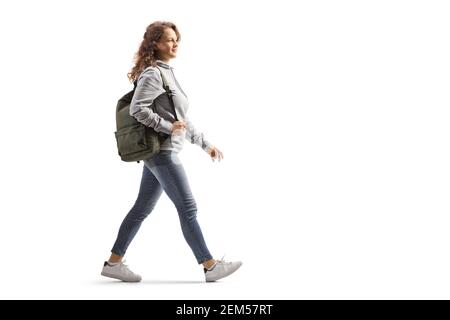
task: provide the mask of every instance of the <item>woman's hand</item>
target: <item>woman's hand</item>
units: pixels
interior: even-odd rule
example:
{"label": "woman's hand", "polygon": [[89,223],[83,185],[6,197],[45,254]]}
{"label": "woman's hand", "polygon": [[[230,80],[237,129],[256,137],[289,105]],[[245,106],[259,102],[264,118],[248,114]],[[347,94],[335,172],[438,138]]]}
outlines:
{"label": "woman's hand", "polygon": [[220,163],[220,160],[224,158],[223,153],[217,148],[213,146],[209,152],[210,157],[211,155],[212,161],[215,161],[217,158]]}
{"label": "woman's hand", "polygon": [[181,130],[186,128],[186,123],[183,121],[176,121],[172,123],[173,127],[172,128],[172,132],[174,132],[176,130]]}

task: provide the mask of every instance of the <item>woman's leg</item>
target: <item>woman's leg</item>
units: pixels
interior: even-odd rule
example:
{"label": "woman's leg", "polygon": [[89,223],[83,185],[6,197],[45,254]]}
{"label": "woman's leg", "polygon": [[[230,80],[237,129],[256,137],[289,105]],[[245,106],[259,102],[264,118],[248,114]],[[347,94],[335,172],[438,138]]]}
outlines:
{"label": "woman's leg", "polygon": [[112,253],[110,260],[110,262],[119,262],[124,255],[127,249],[140,227],[144,219],[151,213],[162,193],[162,188],[158,181],[151,171],[144,165],[141,181],[139,193],[135,203],[123,221],[120,227],[116,241],[111,251]]}
{"label": "woman's leg", "polygon": [[162,187],[176,207],[178,212],[179,217],[183,234],[188,244],[192,250],[199,264],[211,260],[212,257],[207,247],[200,227],[197,220],[197,208],[196,203],[191,191],[186,174],[184,170],[183,166],[175,152],[167,151],[162,151],[152,158],[143,162],[157,179]]}

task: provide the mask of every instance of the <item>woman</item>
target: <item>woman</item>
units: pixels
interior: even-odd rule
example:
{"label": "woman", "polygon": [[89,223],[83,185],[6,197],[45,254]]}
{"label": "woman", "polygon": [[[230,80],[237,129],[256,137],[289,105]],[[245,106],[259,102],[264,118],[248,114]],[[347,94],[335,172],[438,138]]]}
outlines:
{"label": "woman", "polygon": [[[186,114],[188,110],[188,99],[176,79],[169,61],[176,57],[180,35],[177,28],[173,23],[157,21],[147,27],[144,38],[136,55],[135,64],[128,76],[130,80],[138,82],[130,106],[130,114],[140,122],[155,129],[155,131],[165,133],[169,135],[161,144],[161,152],[149,159],[145,160],[139,193],[136,201],[121,225],[109,259],[104,265],[101,275],[129,282],[137,282],[141,280],[141,276],[131,271],[122,261],[126,251],[144,219],[150,214],[164,190],[176,206],[179,216],[184,237],[192,250],[198,263],[203,266],[206,282],[214,281],[226,277],[238,269],[243,264],[239,262],[228,262],[213,259],[207,247],[200,228],[196,218],[197,208],[182,164],[176,154],[182,150],[185,138],[199,146],[210,155],[213,161],[223,159],[223,153],[205,139],[202,133],[198,132]],[[173,113],[173,109],[163,87],[162,72],[172,93],[177,122]],[[149,107],[155,102],[155,113]]]}

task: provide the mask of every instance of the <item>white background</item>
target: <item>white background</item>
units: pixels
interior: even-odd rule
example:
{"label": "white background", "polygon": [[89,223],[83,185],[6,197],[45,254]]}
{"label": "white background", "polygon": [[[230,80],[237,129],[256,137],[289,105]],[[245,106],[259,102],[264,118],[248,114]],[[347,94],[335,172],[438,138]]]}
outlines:
{"label": "white background", "polygon": [[[0,3],[1,161],[0,243],[2,256],[0,298],[29,298],[256,299],[450,299],[449,214],[450,171],[449,166],[450,5],[443,1],[17,1]],[[190,101],[190,115],[199,130],[226,155],[224,161],[215,163],[198,147],[187,142],[181,155],[198,208],[198,217],[209,247],[215,258],[240,259],[245,263],[237,273],[217,283],[204,284],[203,273],[182,236],[175,207],[164,194],[134,240],[126,256],[132,269],[144,276],[141,284],[124,284],[100,277],[101,265],[108,256],[120,224],[136,198],[143,164],[125,163],[118,157],[114,139],[116,100],[132,88],[126,77],[147,25],[156,20],[174,21],[182,34],[177,58],[171,61],[177,77]]]}

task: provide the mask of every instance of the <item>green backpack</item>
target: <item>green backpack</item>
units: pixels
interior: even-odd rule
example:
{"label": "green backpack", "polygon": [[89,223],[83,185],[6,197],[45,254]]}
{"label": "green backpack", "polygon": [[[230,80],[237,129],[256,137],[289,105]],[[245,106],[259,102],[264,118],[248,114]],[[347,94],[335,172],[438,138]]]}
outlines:
{"label": "green backpack", "polygon": [[[129,92],[119,99],[116,108],[116,127],[115,136],[119,155],[124,162],[133,162],[151,158],[159,152],[162,141],[168,137],[168,134],[161,132],[157,132],[152,128],[145,125],[137,121],[129,112],[131,102],[137,85],[137,81],[135,81],[133,90]],[[167,84],[165,77],[161,71],[160,71],[163,81],[163,86],[169,98],[170,103],[173,109],[175,120],[177,120],[176,114],[172,97],[172,93]],[[155,113],[155,102],[150,106]]]}

